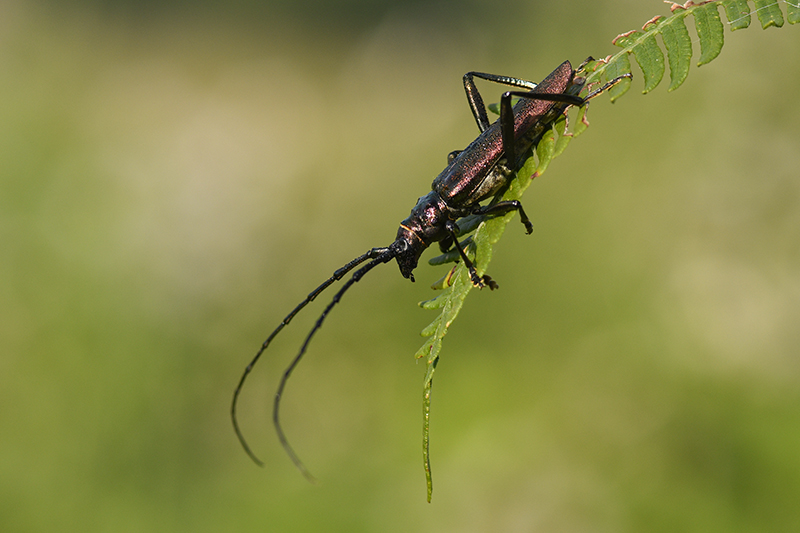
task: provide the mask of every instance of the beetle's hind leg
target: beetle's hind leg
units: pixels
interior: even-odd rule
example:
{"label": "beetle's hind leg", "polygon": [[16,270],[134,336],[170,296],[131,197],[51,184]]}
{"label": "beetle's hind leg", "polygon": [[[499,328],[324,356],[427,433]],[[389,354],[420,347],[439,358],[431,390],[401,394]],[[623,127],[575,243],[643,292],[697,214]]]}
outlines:
{"label": "beetle's hind leg", "polygon": [[465,74],[463,78],[463,82],[467,98],[474,117],[481,132],[485,131],[489,127],[491,123],[488,116],[485,104],[476,86],[473,78],[480,78],[488,81],[522,89],[532,90],[538,85],[533,82],[517,78],[472,71]]}

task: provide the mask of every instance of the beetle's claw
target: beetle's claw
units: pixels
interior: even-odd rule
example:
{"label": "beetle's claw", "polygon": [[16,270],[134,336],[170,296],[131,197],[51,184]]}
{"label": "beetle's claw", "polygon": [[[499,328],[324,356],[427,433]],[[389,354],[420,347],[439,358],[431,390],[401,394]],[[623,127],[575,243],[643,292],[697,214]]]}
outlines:
{"label": "beetle's claw", "polygon": [[484,274],[483,278],[483,282],[484,282],[486,286],[488,286],[490,290],[494,290],[499,288],[499,285],[489,276]]}
{"label": "beetle's claw", "polygon": [[471,274],[471,280],[474,286],[478,287],[480,289],[487,287],[492,291],[500,287],[490,276],[486,275],[482,276],[478,276],[477,273],[473,271]]}

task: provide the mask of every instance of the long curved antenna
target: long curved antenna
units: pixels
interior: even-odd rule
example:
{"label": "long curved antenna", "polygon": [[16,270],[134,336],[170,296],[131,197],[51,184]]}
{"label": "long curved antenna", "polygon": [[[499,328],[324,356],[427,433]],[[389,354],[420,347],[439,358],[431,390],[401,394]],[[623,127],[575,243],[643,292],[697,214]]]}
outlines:
{"label": "long curved antenna", "polygon": [[309,344],[316,331],[321,327],[324,320],[333,307],[338,303],[343,295],[353,284],[357,282],[368,272],[377,265],[388,262],[395,257],[395,252],[390,248],[386,248],[370,262],[355,272],[336,294],[320,316],[306,338],[298,353],[283,373],[275,397],[273,407],[273,421],[280,443],[295,465],[310,482],[315,484],[316,480],[296,454],[289,443],[281,426],[279,418],[280,404],[284,388],[291,374],[304,355]]}
{"label": "long curved antenna", "polygon": [[[389,248],[374,248],[366,253],[354,259],[334,272],[332,276],[315,289],[286,316],[279,325],[268,337],[263,343],[254,357],[245,369],[234,392],[231,408],[231,418],[236,435],[246,453],[257,464],[263,468],[264,464],[251,450],[240,429],[236,415],[238,399],[246,378],[276,335],[309,303],[334,282],[340,280],[354,268],[368,259],[373,259],[387,255]],[[391,254],[383,262],[390,260],[395,255]],[[298,357],[293,364],[292,369],[296,364]],[[280,384],[282,390],[284,383]]]}

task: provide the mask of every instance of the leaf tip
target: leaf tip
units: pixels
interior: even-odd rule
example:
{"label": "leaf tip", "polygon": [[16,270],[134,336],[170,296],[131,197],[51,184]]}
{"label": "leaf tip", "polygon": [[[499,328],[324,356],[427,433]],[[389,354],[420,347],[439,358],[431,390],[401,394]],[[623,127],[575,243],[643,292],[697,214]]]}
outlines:
{"label": "leaf tip", "polygon": [[682,4],[675,3],[670,0],[664,0],[665,3],[672,4],[670,7],[671,12],[673,13],[678,10],[688,10],[689,8],[705,4],[710,2],[704,1],[696,4],[693,0],[689,0]]}
{"label": "leaf tip", "polygon": [[[618,45],[618,42],[618,41],[623,40],[633,34],[636,33],[636,30],[630,30],[630,31],[620,34],[612,40],[612,44],[614,45]],[[620,46],[625,46],[623,45],[619,45]]]}
{"label": "leaf tip", "polygon": [[656,15],[645,23],[642,28],[643,31],[649,31],[649,27],[653,25],[657,25],[659,22],[663,17],[662,15]]}
{"label": "leaf tip", "polygon": [[676,10],[682,9],[686,9],[683,5],[676,3],[672,2],[669,0],[664,0],[665,3],[671,4],[670,9],[670,10],[673,14]]}
{"label": "leaf tip", "polygon": [[[453,277],[455,273],[456,269],[458,265],[454,265],[448,272],[447,274],[431,285],[431,289],[436,290],[442,290],[447,288],[451,286],[453,282]],[[422,306],[422,302],[420,305]]]}

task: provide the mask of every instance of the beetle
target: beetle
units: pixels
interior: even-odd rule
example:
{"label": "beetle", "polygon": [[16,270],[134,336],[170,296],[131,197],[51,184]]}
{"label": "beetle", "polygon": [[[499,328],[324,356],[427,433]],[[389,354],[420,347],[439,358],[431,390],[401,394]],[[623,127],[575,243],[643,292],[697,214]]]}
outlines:
{"label": "beetle", "polygon": [[[517,78],[472,71],[464,75],[463,82],[469,104],[480,131],[478,137],[462,150],[449,153],[446,167],[433,181],[430,192],[418,199],[409,216],[400,223],[395,240],[387,247],[373,248],[339,268],[290,312],[264,342],[244,371],[234,392],[231,408],[231,417],[235,433],[248,456],[260,466],[265,465],[252,451],[242,433],[236,416],[237,402],[247,376],[278,333],[308,304],[332,284],[366,261],[366,265],[356,270],[333,297],[306,337],[298,353],[282,374],[273,404],[273,421],[280,443],[295,465],[308,480],[315,480],[291,447],[280,424],[279,411],[282,395],[289,377],[305,353],[315,333],[322,325],[327,315],[349,288],[377,265],[396,260],[403,277],[414,281],[413,273],[423,252],[437,241],[443,253],[454,247],[467,268],[473,286],[495,290],[499,285],[487,275],[479,275],[458,240],[459,232],[457,221],[469,215],[494,216],[517,211],[528,234],[532,233],[532,225],[519,201],[501,201],[482,206],[480,202],[501,192],[529,156],[529,152],[549,127],[572,105],[581,106],[630,74],[614,79],[583,97],[577,96],[585,86],[586,79],[576,75],[569,61],[565,61],[538,84]],[[490,123],[483,100],[474,82],[475,77],[520,89],[503,92],[500,103],[500,118]],[[514,97],[520,98],[516,104],[511,104]],[[591,61],[591,56],[579,68]]]}

